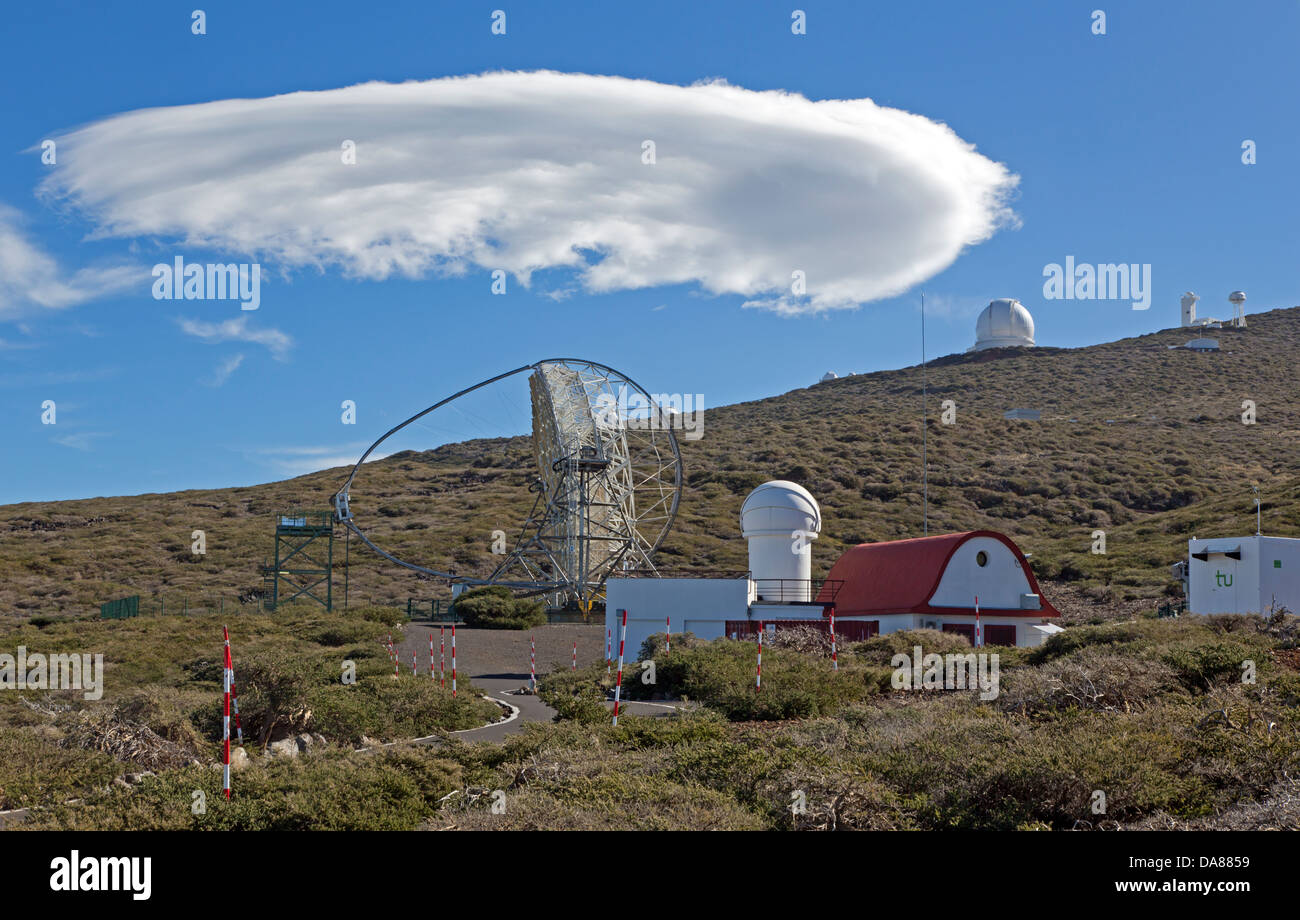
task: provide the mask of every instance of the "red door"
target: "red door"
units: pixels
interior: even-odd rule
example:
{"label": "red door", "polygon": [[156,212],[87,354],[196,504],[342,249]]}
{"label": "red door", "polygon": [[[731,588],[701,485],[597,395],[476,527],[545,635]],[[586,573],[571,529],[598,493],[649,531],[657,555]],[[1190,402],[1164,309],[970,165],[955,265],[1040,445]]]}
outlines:
{"label": "red door", "polygon": [[973,647],[975,642],[975,631],[974,624],[952,623],[944,623],[941,630],[946,633],[957,633],[965,636]]}
{"label": "red door", "polygon": [[985,645],[1014,647],[1016,643],[1016,625],[985,625],[983,628]]}

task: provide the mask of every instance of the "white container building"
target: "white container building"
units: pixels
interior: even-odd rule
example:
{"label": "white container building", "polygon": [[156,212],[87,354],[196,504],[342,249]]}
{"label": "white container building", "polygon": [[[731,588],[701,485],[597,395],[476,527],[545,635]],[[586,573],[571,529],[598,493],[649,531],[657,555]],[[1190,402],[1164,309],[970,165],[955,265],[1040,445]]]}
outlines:
{"label": "white container building", "polygon": [[1239,537],[1188,540],[1187,588],[1188,612],[1198,614],[1237,613],[1268,614],[1277,607],[1283,606],[1300,613],[1300,539],[1254,535]]}

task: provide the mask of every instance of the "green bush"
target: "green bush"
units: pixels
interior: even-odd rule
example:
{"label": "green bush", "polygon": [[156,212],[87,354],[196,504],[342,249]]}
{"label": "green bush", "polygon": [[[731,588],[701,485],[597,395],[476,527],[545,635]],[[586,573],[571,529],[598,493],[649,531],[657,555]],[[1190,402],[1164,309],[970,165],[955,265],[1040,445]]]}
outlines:
{"label": "green bush", "polygon": [[[330,750],[256,763],[232,776],[232,799],[227,803],[221,792],[221,771],[194,766],[151,778],[130,789],[115,788],[75,805],[56,805],[33,816],[26,826],[36,829],[173,830],[412,830],[437,813],[440,798],[461,785],[459,769],[428,747],[358,753]],[[195,790],[204,793],[205,813],[196,816],[192,811]]]}
{"label": "green bush", "polygon": [[762,691],[756,689],[756,643],[721,639],[686,647],[674,642],[671,653],[664,654],[661,636],[655,636],[642,649],[653,653],[654,669],[654,683],[647,683],[642,678],[649,673],[644,666],[624,668],[623,694],[630,699],[647,699],[657,694],[700,702],[734,721],[809,718],[837,713],[844,705],[865,699],[888,687],[890,670],[843,662],[839,671],[833,671],[828,660],[789,649],[764,649]]}
{"label": "green bush", "polygon": [[544,625],[547,621],[542,603],[535,599],[515,598],[508,588],[497,586],[488,586],[469,590],[455,600],[455,610],[469,627],[492,629],[513,629],[520,630]]}
{"label": "green bush", "polygon": [[1161,657],[1163,661],[1177,671],[1184,684],[1191,689],[1206,691],[1219,683],[1235,679],[1239,681],[1243,673],[1243,661],[1254,657],[1258,664],[1262,664],[1257,653],[1242,644],[1230,641],[1212,642],[1180,645],[1166,650]]}
{"label": "green bush", "polygon": [[879,666],[892,666],[891,659],[897,654],[913,655],[916,646],[921,646],[923,655],[934,654],[943,655],[951,653],[965,654],[973,650],[970,643],[963,635],[928,629],[904,630],[877,636],[863,642],[851,644],[848,648],[854,655],[865,662]]}

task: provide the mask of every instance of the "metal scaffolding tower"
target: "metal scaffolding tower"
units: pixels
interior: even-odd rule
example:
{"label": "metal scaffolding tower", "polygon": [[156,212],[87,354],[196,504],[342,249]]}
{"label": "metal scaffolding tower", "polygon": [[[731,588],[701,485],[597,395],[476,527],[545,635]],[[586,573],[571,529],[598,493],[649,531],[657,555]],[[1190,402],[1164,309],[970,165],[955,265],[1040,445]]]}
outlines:
{"label": "metal scaffolding tower", "polygon": [[328,610],[332,610],[332,565],[333,521],[331,512],[295,512],[276,515],[274,564],[262,567],[267,590],[263,598],[264,608],[272,612],[282,603],[288,603],[304,597],[319,603]]}

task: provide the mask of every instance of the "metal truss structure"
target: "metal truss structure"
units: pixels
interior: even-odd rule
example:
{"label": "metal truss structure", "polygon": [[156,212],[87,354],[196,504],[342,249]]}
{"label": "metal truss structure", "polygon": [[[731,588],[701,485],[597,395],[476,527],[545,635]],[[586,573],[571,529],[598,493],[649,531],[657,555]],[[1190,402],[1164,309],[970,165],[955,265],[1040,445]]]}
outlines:
{"label": "metal truss structure", "polygon": [[[585,611],[602,595],[605,578],[621,569],[654,570],[653,556],[671,528],[681,496],[682,464],[672,418],[640,385],[608,366],[584,359],[546,359],[494,377],[454,394],[390,430],[367,450],[335,497],[335,518],[382,556],[404,567],[469,585],[495,584],[547,596],[555,606],[574,605]],[[486,385],[530,371],[534,455],[539,474],[530,487],[536,498],[511,550],[488,578],[476,579],[409,563],[381,550],[356,527],[349,509],[349,489],[363,461],[388,437],[438,408]]]}

